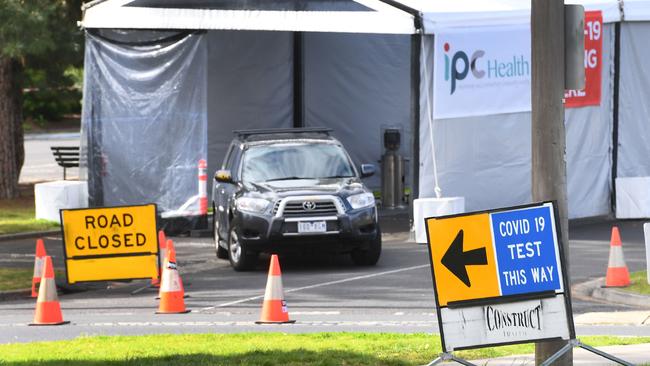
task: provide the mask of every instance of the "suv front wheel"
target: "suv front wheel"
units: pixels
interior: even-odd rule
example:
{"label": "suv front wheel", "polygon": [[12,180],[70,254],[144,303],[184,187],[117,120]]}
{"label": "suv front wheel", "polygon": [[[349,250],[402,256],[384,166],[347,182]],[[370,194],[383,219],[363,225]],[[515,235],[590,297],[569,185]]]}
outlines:
{"label": "suv front wheel", "polygon": [[239,238],[239,234],[236,228],[232,227],[229,232],[228,243],[228,253],[231,266],[237,271],[243,271],[251,269],[254,266],[258,256],[248,253],[246,246]]}
{"label": "suv front wheel", "polygon": [[375,265],[378,261],[380,257],[382,248],[382,242],[381,231],[377,225],[376,236],[367,242],[367,246],[362,249],[356,249],[351,252],[351,258],[353,262],[357,265],[362,266],[370,266]]}

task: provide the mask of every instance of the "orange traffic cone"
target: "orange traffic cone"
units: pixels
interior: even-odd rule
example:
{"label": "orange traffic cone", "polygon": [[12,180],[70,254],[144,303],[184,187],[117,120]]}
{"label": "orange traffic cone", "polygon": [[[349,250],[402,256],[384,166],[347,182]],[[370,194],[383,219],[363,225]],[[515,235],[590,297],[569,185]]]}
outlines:
{"label": "orange traffic cone", "polygon": [[286,304],[283,297],[283,288],[281,276],[281,272],[278,257],[274,254],[271,259],[263,305],[261,317],[257,324],[284,323],[294,323],[296,320],[289,320],[289,316]]}
{"label": "orange traffic cone", "polygon": [[[172,240],[168,239],[166,242],[166,251],[165,260],[163,263],[163,268],[167,268],[167,259],[169,256],[169,252],[173,250],[175,254],[175,248]],[[180,286],[183,292],[184,293],[184,287],[184,286],[181,278],[179,274],[179,280]],[[159,287],[159,293],[157,298],[155,299],[160,299],[162,291],[161,287],[160,289]],[[191,297],[187,294],[184,294],[184,296],[184,298],[186,298]]]}
{"label": "orange traffic cone", "polygon": [[606,277],[606,287],[625,287],[630,285],[630,275],[624,259],[624,256],[618,227],[614,226],[612,229],[609,260]]}
{"label": "orange traffic cone", "polygon": [[159,249],[160,261],[160,266],[158,269],[158,277],[151,279],[151,285],[154,287],[160,287],[161,268],[164,268],[167,255],[167,251],[166,242],[167,241],[166,236],[163,230],[160,230],[158,234]]}
{"label": "orange traffic cone", "polygon": [[166,314],[187,313],[191,311],[186,309],[184,301],[184,292],[181,283],[180,275],[178,273],[176,265],[176,256],[173,247],[168,249],[167,265],[163,269],[161,284],[160,302],[157,314]]}
{"label": "orange traffic cone", "polygon": [[52,262],[50,255],[44,257],[43,275],[40,284],[36,306],[34,321],[29,325],[57,325],[64,324],[69,322],[63,320],[57,293]]}
{"label": "orange traffic cone", "polygon": [[43,273],[44,258],[47,254],[45,249],[43,239],[38,239],[36,243],[36,249],[34,267],[32,285],[32,290],[31,297],[37,297],[38,295],[37,289],[36,285],[40,284]]}

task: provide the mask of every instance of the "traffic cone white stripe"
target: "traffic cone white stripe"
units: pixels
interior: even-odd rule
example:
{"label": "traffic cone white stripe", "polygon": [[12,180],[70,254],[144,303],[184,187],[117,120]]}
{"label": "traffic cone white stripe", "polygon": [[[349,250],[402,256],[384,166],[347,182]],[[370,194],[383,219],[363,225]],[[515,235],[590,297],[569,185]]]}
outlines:
{"label": "traffic cone white stripe", "polygon": [[614,268],[622,267],[626,267],[626,265],[623,252],[621,246],[612,246],[610,251],[609,260],[609,267]]}
{"label": "traffic cone white stripe", "polygon": [[54,279],[48,278],[42,278],[38,295],[37,302],[49,302],[58,301],[58,297],[56,289],[56,284]]}
{"label": "traffic cone white stripe", "polygon": [[176,267],[175,263],[171,262],[168,262],[168,270],[164,271],[163,272],[161,288],[161,292],[176,292],[181,291],[179,276]]}
{"label": "traffic cone white stripe", "polygon": [[34,268],[34,273],[33,277],[36,278],[41,278],[43,274],[44,257],[35,257]]}
{"label": "traffic cone white stripe", "polygon": [[280,276],[270,276],[268,279],[264,297],[265,300],[283,300],[283,287],[282,280]]}

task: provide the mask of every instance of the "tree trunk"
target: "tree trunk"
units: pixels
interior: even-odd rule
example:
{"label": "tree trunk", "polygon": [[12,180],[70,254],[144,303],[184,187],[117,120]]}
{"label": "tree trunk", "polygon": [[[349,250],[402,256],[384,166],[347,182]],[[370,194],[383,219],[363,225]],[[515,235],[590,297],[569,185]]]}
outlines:
{"label": "tree trunk", "polygon": [[21,98],[22,94],[21,81],[22,66],[18,61],[5,57],[0,57],[0,199],[6,199],[18,197],[18,181],[24,158],[24,154],[22,120],[22,107]]}

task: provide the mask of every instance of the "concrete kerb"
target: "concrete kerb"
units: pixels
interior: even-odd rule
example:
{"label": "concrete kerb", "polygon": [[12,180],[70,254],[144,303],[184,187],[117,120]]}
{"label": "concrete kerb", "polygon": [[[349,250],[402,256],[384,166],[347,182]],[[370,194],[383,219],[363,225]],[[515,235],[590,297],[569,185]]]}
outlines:
{"label": "concrete kerb", "polygon": [[0,235],[0,242],[6,241],[26,239],[33,238],[37,238],[47,236],[56,235],[61,233],[60,228],[55,230],[43,231],[33,232],[29,232],[10,234],[4,234]]}
{"label": "concrete kerb", "polygon": [[605,278],[602,277],[572,286],[572,295],[577,298],[581,298],[587,300],[598,300],[603,302],[612,303],[644,308],[650,308],[650,296],[631,293],[622,291],[616,288],[610,288],[604,287],[605,282]]}
{"label": "concrete kerb", "polygon": [[31,289],[20,289],[18,290],[0,291],[0,301],[7,301],[21,299],[29,298],[31,294]]}

